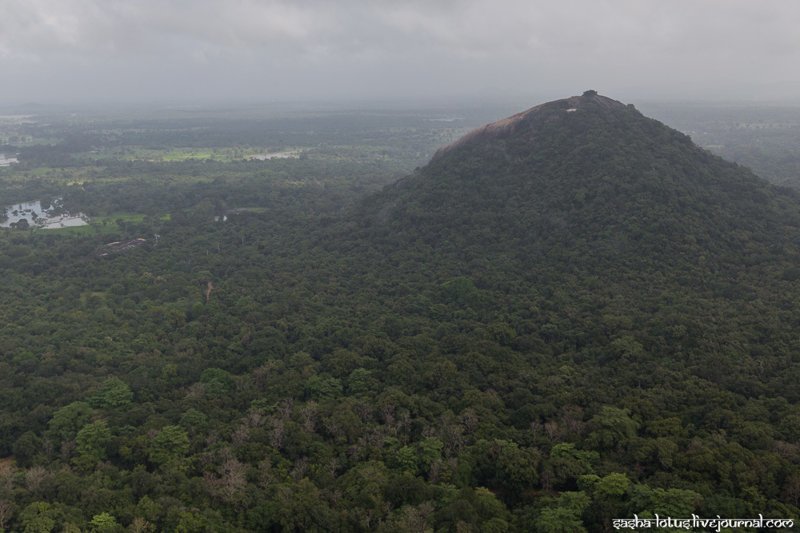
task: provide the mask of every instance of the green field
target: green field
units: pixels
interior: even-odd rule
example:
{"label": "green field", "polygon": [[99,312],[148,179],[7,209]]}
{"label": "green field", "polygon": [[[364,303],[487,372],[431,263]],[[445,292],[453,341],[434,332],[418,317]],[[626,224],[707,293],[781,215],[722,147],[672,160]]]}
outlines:
{"label": "green field", "polygon": [[[39,229],[35,232],[49,234],[82,236],[104,234],[117,234],[125,231],[124,225],[129,224],[136,224],[144,222],[149,215],[133,213],[118,213],[111,215],[92,217],[88,225],[82,226],[70,227],[51,229]],[[170,220],[170,215],[166,214],[155,218],[160,221],[166,221]]]}
{"label": "green field", "polygon": [[208,160],[220,162],[228,162],[257,159],[261,156],[272,154],[282,154],[274,157],[278,159],[293,158],[300,156],[301,150],[294,148],[232,147],[207,148],[174,147],[159,149],[131,146],[110,147],[74,155],[78,160],[101,161],[113,160],[118,161],[175,162],[182,162],[194,160]]}

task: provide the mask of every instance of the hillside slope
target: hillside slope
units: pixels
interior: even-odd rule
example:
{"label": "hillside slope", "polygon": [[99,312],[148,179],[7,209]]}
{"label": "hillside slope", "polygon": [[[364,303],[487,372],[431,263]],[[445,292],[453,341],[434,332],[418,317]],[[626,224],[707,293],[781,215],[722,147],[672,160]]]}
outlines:
{"label": "hillside slope", "polygon": [[640,114],[632,107],[588,91],[582,96],[550,102],[476,130],[452,145],[440,149],[427,166],[366,201],[362,222],[377,233],[401,239],[421,240],[432,245],[469,248],[479,243],[484,251],[508,252],[512,250],[522,259],[545,255],[580,254],[595,265],[640,270],[651,260],[676,268],[709,271],[737,269],[743,262],[797,259],[795,245],[800,224],[796,194],[769,186],[746,169],[727,162],[695,146],[688,137]]}

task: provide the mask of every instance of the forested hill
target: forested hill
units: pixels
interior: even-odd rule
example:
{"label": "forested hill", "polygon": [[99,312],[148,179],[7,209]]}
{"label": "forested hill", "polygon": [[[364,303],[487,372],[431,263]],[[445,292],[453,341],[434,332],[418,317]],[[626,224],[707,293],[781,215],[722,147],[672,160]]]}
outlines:
{"label": "forested hill", "polygon": [[[431,342],[412,362],[413,376],[427,375],[433,360],[480,389],[498,394],[498,411],[517,431],[531,431],[539,436],[515,434],[509,440],[543,453],[536,488],[513,507],[539,531],[562,531],[550,522],[557,515],[578,532],[580,522],[591,531],[608,528],[602,517],[648,508],[674,513],[747,514],[762,505],[777,514],[797,515],[800,450],[792,442],[797,436],[800,366],[795,330],[800,320],[795,303],[800,297],[800,200],[795,192],[770,185],[747,170],[695,146],[690,138],[620,103],[589,91],[582,96],[554,101],[478,129],[439,151],[424,168],[364,200],[340,240],[371,265],[360,279],[370,292],[369,269],[381,271],[387,304],[406,316],[429,317],[431,329],[407,326],[392,335],[430,338]],[[491,481],[473,471],[473,482],[488,487],[509,504],[513,490],[496,470]],[[583,452],[599,453],[591,474],[566,474]],[[441,377],[427,395],[440,396],[449,379]],[[568,446],[570,458],[561,465],[562,446]],[[746,496],[748,485],[759,495]]]}
{"label": "forested hill", "polygon": [[541,254],[578,254],[564,258],[575,266],[588,263],[618,269],[653,269],[647,264],[656,259],[664,267],[713,272],[753,262],[754,256],[779,262],[797,260],[794,247],[800,223],[797,194],[770,186],[746,169],[723,160],[694,145],[689,137],[639,113],[636,109],[588,90],[584,95],[551,102],[475,130],[458,141],[439,150],[427,166],[366,201],[361,220],[374,234],[444,246],[490,250],[528,260]]}

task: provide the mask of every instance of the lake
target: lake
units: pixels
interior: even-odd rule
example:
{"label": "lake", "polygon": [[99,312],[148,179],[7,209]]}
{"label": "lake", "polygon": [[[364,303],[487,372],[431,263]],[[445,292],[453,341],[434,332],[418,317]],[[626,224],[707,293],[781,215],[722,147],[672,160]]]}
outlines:
{"label": "lake", "polygon": [[6,156],[5,154],[1,153],[0,154],[0,167],[11,166],[9,165],[18,163],[18,159],[16,157],[12,156]]}
{"label": "lake", "polygon": [[5,212],[7,219],[0,223],[0,227],[9,228],[25,219],[31,227],[43,229],[58,229],[68,227],[84,226],[88,224],[88,217],[82,213],[75,214],[63,212],[61,208],[61,199],[54,199],[51,206],[46,209],[43,208],[39,200],[16,203],[5,207]]}

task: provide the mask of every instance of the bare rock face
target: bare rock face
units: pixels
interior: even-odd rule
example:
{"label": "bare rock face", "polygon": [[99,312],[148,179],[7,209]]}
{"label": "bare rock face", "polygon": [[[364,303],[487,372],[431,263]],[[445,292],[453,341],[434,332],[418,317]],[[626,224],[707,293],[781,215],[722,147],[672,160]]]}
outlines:
{"label": "bare rock face", "polygon": [[623,103],[600,95],[594,90],[585,91],[582,96],[575,96],[539,105],[514,115],[483,126],[472,131],[453,143],[442,148],[434,155],[433,160],[461,146],[489,142],[494,139],[500,139],[510,136],[522,134],[527,130],[544,125],[536,123],[554,119],[553,114],[566,112],[570,113],[588,109],[622,110],[626,107]]}

